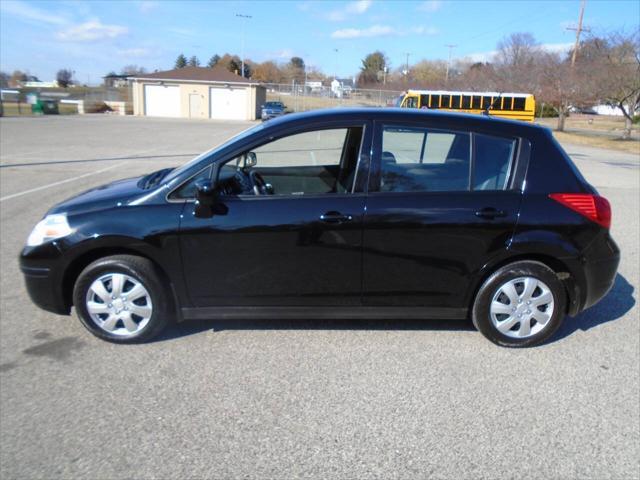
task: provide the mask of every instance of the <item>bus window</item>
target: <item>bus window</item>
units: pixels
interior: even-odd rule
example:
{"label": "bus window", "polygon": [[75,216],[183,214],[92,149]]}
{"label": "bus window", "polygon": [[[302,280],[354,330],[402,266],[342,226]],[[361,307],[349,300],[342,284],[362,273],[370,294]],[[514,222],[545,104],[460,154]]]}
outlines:
{"label": "bus window", "polygon": [[404,107],[402,108],[417,108],[418,104],[418,98],[414,96],[407,96],[404,101],[402,106]]}
{"label": "bus window", "polygon": [[431,95],[431,102],[430,107],[433,108],[440,108],[440,95]]}
{"label": "bus window", "polygon": [[473,96],[472,105],[472,109],[481,109],[481,97],[476,95]]}
{"label": "bus window", "polygon": [[493,101],[493,105],[492,109],[495,110],[502,110],[502,97],[495,97],[491,100]]}
{"label": "bus window", "polygon": [[525,110],[525,102],[526,98],[524,97],[514,97],[513,105],[513,109],[521,111]]}
{"label": "bus window", "polygon": [[492,106],[492,98],[488,96],[486,96],[482,98],[483,105],[482,103],[482,108],[486,110],[488,108]]}
{"label": "bus window", "polygon": [[428,95],[425,94],[420,96],[420,108],[429,108],[429,95]]}
{"label": "bus window", "polygon": [[470,109],[471,107],[471,97],[467,95],[464,95],[462,98],[462,109]]}
{"label": "bus window", "polygon": [[452,97],[451,108],[454,109],[460,109],[461,105],[461,96],[459,95],[453,95]]}
{"label": "bus window", "polygon": [[441,107],[444,108],[450,108],[450,102],[451,96],[449,95],[442,95],[441,100]]}
{"label": "bus window", "polygon": [[503,110],[512,110],[512,105],[513,97],[504,97],[503,100]]}

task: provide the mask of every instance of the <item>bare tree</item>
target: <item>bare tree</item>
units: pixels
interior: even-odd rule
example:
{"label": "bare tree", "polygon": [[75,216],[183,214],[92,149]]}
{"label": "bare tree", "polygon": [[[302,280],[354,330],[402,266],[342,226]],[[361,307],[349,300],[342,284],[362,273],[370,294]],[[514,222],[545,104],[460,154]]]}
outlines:
{"label": "bare tree", "polygon": [[147,73],[145,68],[137,65],[127,65],[122,68],[121,73],[123,75],[141,75]]}
{"label": "bare tree", "polygon": [[640,36],[637,31],[630,34],[622,32],[614,32],[603,38],[591,37],[584,50],[591,60],[592,72],[595,90],[601,101],[620,110],[625,118],[625,127],[623,138],[628,140],[631,136],[631,131],[634,114],[640,110]]}
{"label": "bare tree", "polygon": [[62,69],[57,72],[56,77],[57,82],[61,87],[66,88],[73,83],[73,72],[69,69]]}

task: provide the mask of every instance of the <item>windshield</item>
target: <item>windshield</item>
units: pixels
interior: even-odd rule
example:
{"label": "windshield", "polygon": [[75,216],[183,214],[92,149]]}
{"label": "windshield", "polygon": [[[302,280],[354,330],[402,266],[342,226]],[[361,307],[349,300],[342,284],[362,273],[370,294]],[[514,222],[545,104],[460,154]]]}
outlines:
{"label": "windshield", "polygon": [[247,137],[263,129],[265,125],[261,124],[258,124],[247,129],[241,132],[220,145],[214,147],[208,151],[205,152],[196,157],[185,164],[173,170],[163,179],[165,184],[182,175],[182,173],[188,170],[202,160],[222,149],[237,141]]}

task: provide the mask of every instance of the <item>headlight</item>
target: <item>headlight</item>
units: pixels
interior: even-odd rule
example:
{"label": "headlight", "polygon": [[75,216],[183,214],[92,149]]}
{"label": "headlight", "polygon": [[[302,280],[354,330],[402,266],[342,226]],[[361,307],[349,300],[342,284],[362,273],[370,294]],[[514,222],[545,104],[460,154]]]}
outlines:
{"label": "headlight", "polygon": [[55,214],[51,215],[48,215],[36,225],[27,240],[27,245],[32,247],[40,245],[46,242],[67,236],[73,232],[68,223],[66,214]]}

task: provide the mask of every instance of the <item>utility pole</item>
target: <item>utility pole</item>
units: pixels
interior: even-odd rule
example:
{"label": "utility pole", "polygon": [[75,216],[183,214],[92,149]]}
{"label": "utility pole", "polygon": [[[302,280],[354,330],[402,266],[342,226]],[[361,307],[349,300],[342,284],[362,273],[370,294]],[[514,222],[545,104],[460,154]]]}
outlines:
{"label": "utility pole", "polygon": [[575,65],[580,38],[581,32],[590,32],[590,29],[586,28],[583,28],[583,17],[585,8],[586,0],[582,0],[578,23],[578,27],[567,27],[566,30],[571,30],[576,32],[576,37],[573,51],[572,53],[571,64],[572,70]]}
{"label": "utility pole", "polygon": [[246,19],[250,19],[253,17],[249,15],[237,14],[234,16],[242,18],[242,29],[241,52],[241,75],[244,79],[245,75],[245,58],[244,54],[245,34],[245,27]]}
{"label": "utility pole", "polygon": [[457,47],[457,45],[450,44],[446,44],[448,45],[444,45],[448,48],[449,51],[448,56],[448,60],[446,68],[445,80],[445,84],[449,83],[448,82],[451,63],[452,57],[452,49]]}
{"label": "utility pole", "polygon": [[410,54],[408,51],[406,54],[405,52],[406,58],[405,69],[403,72],[403,73],[405,76],[405,82],[408,83],[409,65],[409,58]]}

